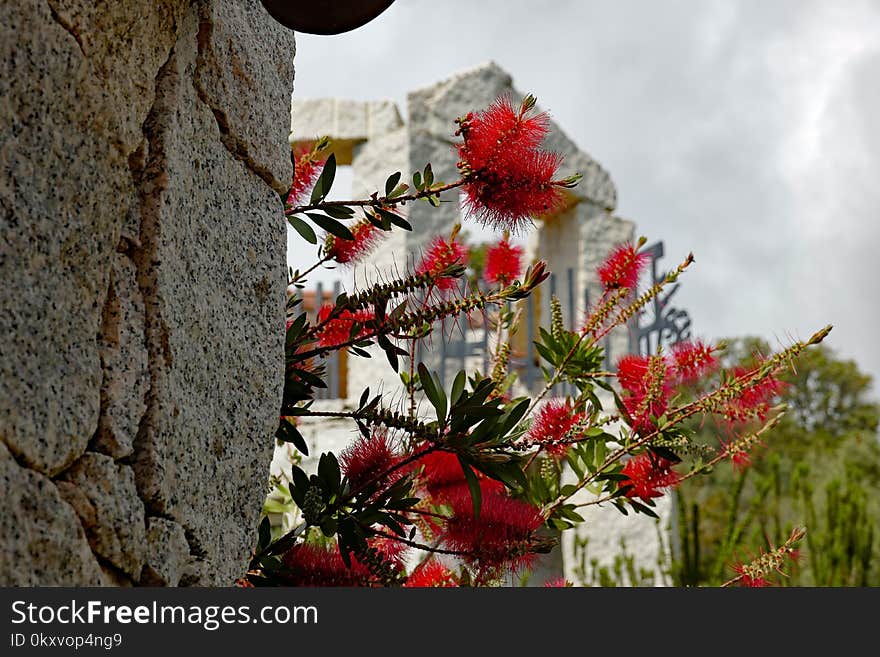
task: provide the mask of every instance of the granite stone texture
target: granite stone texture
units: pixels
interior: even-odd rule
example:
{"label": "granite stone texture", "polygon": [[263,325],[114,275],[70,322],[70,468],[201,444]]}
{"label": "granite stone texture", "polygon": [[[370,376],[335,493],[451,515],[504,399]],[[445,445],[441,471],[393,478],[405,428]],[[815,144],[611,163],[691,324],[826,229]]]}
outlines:
{"label": "granite stone texture", "polygon": [[[5,338],[0,363],[0,435],[8,484],[35,509],[22,521],[19,507],[2,506],[1,581],[53,584],[123,583],[140,580],[176,584],[194,561],[201,564],[193,584],[229,584],[244,571],[252,547],[281,396],[285,286],[285,235],[280,198],[292,176],[288,142],[290,93],[293,87],[294,34],[274,22],[257,0],[200,0],[118,1],[51,0],[4,4],[0,8],[0,225],[0,331]],[[145,516],[160,516],[180,531],[146,536]],[[45,558],[30,548],[37,537],[48,545]],[[168,558],[163,561],[161,536],[168,537]]]}
{"label": "granite stone texture", "polygon": [[0,586],[96,586],[104,584],[105,580],[96,558],[90,549],[84,530],[76,513],[64,500],[53,482],[45,476],[31,469],[18,465],[4,445],[0,443],[0,498],[3,502],[0,516]]}
{"label": "granite stone texture", "polygon": [[147,559],[141,574],[140,584],[150,586],[177,586],[191,558],[189,547],[183,527],[179,524],[163,518],[152,517],[147,520],[146,538],[147,544]]}
{"label": "granite stone texture", "polygon": [[144,505],[137,494],[133,472],[129,466],[116,463],[111,457],[95,453],[86,453],[65,472],[59,486],[62,496],[78,514],[93,552],[111,565],[135,579],[139,578],[145,557],[146,538]]}

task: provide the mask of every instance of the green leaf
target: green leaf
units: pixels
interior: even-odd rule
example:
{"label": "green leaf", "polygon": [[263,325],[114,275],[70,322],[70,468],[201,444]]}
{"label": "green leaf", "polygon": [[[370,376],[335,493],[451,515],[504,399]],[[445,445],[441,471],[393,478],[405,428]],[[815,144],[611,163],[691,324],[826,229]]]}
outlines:
{"label": "green leaf", "polygon": [[481,489],[478,478],[468,463],[465,462],[459,454],[458,459],[463,471],[471,495],[475,520],[478,520],[480,515],[482,499]]}
{"label": "green leaf", "polygon": [[328,216],[315,213],[306,213],[309,218],[321,228],[335,236],[348,241],[354,241],[354,237],[350,230],[345,225],[334,219]]}
{"label": "green leaf", "polygon": [[293,368],[291,371],[305,383],[313,387],[322,389],[327,388],[326,382],[318,376],[311,372],[297,368]]}
{"label": "green leaf", "polygon": [[409,185],[405,184],[406,183],[401,183],[394,189],[389,197],[391,198],[395,198],[405,193],[409,189]]}
{"label": "green leaf", "polygon": [[307,445],[303,437],[297,428],[286,419],[280,422],[275,437],[282,441],[291,443],[302,453],[307,456],[309,454]]}
{"label": "green leaf", "polygon": [[446,420],[447,412],[447,400],[443,384],[439,376],[436,372],[432,372],[433,383],[438,395],[439,406],[435,405],[435,409],[437,412],[438,421],[443,424]]}
{"label": "green leaf", "polygon": [[406,220],[399,215],[383,208],[376,208],[381,216],[392,224],[398,226],[398,227],[408,231],[412,231],[412,225]]}
{"label": "green leaf", "polygon": [[424,180],[425,186],[430,187],[434,181],[434,177],[431,165],[430,163],[427,163],[424,170]]}
{"label": "green leaf", "polygon": [[[445,393],[435,385],[435,380],[427,368],[423,363],[419,363],[418,368],[420,382],[426,395],[437,413],[438,421],[442,423],[445,419],[446,405]],[[441,408],[442,410],[442,418],[441,415]]]}
{"label": "green leaf", "polygon": [[332,452],[328,452],[322,454],[319,460],[318,471],[318,475],[326,484],[331,493],[338,491],[341,480],[341,473],[339,464],[335,456]]}
{"label": "green leaf", "polygon": [[331,153],[325,163],[321,173],[311,194],[310,204],[316,204],[325,198],[331,189],[335,177],[336,169],[336,161],[335,154]]}
{"label": "green leaf", "polygon": [[304,221],[298,217],[292,215],[287,217],[289,223],[305,240],[312,244],[317,244],[317,237],[313,229]]}
{"label": "green leaf", "polygon": [[354,210],[346,206],[334,205],[326,205],[322,207],[323,211],[332,217],[338,219],[350,219],[354,214]]}
{"label": "green leaf", "polygon": [[505,416],[500,419],[499,438],[507,435],[515,427],[525,415],[531,402],[530,398],[525,398],[518,403],[505,414]]}
{"label": "green leaf", "polygon": [[399,182],[401,178],[401,172],[397,172],[388,177],[385,186],[385,192],[386,196],[390,195],[395,188]]}
{"label": "green leaf", "polygon": [[413,184],[416,189],[420,191],[423,189],[422,176],[420,172],[416,171],[413,175]]}
{"label": "green leaf", "polygon": [[257,550],[260,551],[270,544],[271,536],[271,525],[268,516],[265,516],[260,523],[258,531],[258,543]]}
{"label": "green leaf", "polygon": [[453,408],[460,398],[466,383],[466,374],[463,370],[458,372],[455,378],[451,389],[450,402]]}

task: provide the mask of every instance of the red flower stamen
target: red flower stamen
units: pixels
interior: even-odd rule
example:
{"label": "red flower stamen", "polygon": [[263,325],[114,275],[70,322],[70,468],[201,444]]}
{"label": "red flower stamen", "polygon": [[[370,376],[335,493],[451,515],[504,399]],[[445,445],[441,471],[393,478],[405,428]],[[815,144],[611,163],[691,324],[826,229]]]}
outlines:
{"label": "red flower stamen", "polygon": [[405,587],[418,588],[458,587],[458,584],[453,573],[434,558],[420,564],[409,577],[405,583]]}
{"label": "red flower stamen", "polygon": [[488,284],[508,285],[522,274],[522,262],[523,248],[519,246],[512,246],[506,238],[499,243],[487,250],[484,271],[484,278]]}
{"label": "red flower stamen", "polygon": [[[369,438],[361,436],[340,454],[340,464],[343,474],[347,476],[353,489],[357,489],[368,483],[372,479],[391,469],[400,459],[391,446],[387,433],[383,431],[377,431]],[[402,477],[402,472],[397,471],[390,476],[393,477],[395,473]],[[381,485],[382,481],[375,482]]]}
{"label": "red flower stamen", "polygon": [[331,259],[341,264],[353,264],[359,261],[372,252],[382,237],[382,232],[369,221],[364,219],[349,227],[355,240],[348,240],[328,234],[325,241],[325,253]]}
{"label": "red flower stamen", "polygon": [[[772,401],[781,394],[785,387],[784,383],[771,374],[763,379],[748,385],[733,399],[727,402],[721,412],[728,421],[734,423],[743,423],[753,419],[765,420],[770,409]],[[738,378],[747,374],[750,370],[744,367],[737,367],[732,372],[732,378]]]}
{"label": "red flower stamen", "polygon": [[679,375],[682,383],[688,384],[695,382],[715,367],[717,361],[713,354],[716,348],[699,341],[679,343],[673,346],[672,353],[675,370]]}
{"label": "red flower stamen", "polygon": [[466,553],[465,561],[477,564],[483,568],[495,568],[504,565],[516,570],[531,564],[534,558],[531,541],[533,533],[543,524],[543,517],[538,509],[525,502],[497,494],[483,495],[479,518],[474,517],[472,499],[467,490],[462,490],[450,500],[454,515],[447,523],[443,538],[451,549]]}
{"label": "red flower stamen", "polygon": [[352,327],[356,323],[362,326],[357,335],[362,335],[367,332],[366,323],[375,320],[374,312],[367,310],[360,310],[356,312],[345,310],[332,319],[328,319],[335,306],[331,304],[325,304],[320,309],[318,315],[318,323],[323,324],[318,331],[318,342],[321,347],[333,347],[344,343],[352,339]]}
{"label": "red flower stamen", "polygon": [[[457,456],[451,452],[439,451],[434,451],[420,458],[417,462],[424,467],[418,481],[431,498],[437,502],[444,503],[453,497],[457,496],[463,491],[468,492],[467,481]],[[499,493],[504,491],[504,485],[500,482],[486,477],[478,472],[478,476],[483,494]]]}
{"label": "red flower stamen", "polygon": [[295,147],[293,151],[294,165],[294,174],[291,188],[286,199],[286,205],[295,206],[301,202],[307,193],[311,191],[325,164],[325,160],[320,159],[312,144],[303,144]]}
{"label": "red flower stamen", "polygon": [[557,400],[550,400],[543,405],[536,414],[527,435],[527,439],[534,444],[543,445],[546,452],[557,458],[563,458],[571,446],[569,443],[562,443],[569,433],[585,416],[581,413],[576,413],[567,401]]}
{"label": "red flower stamen", "polygon": [[310,587],[333,586],[368,586],[371,578],[367,568],[353,560],[351,569],[347,567],[337,549],[320,547],[309,544],[298,544],[286,552],[283,557],[285,568],[282,575],[290,585]]}
{"label": "red flower stamen", "polygon": [[641,273],[646,265],[650,260],[650,255],[646,253],[639,253],[634,245],[630,243],[625,243],[613,250],[599,268],[598,273],[599,278],[606,290],[625,287],[632,291],[636,288]]}
{"label": "red flower stamen", "polygon": [[460,160],[459,165],[467,181],[464,186],[467,209],[487,224],[515,231],[532,218],[545,215],[563,205],[562,185],[553,179],[562,161],[561,155],[538,149],[549,127],[549,118],[546,113],[530,114],[531,107],[515,110],[509,97],[501,97],[483,112],[468,115],[459,121],[459,132],[465,140],[458,147]]}
{"label": "red flower stamen", "polygon": [[[465,264],[468,256],[468,249],[465,245],[453,240],[448,241],[437,235],[430,243],[415,271],[419,274],[429,273],[436,276],[456,263]],[[436,287],[444,291],[454,288],[457,282],[456,278],[449,276],[440,276],[435,282]]]}
{"label": "red flower stamen", "polygon": [[660,416],[665,413],[673,390],[669,364],[663,356],[645,356],[627,355],[618,362],[618,379],[623,389],[627,392],[622,401],[632,420],[632,429],[639,433],[652,430],[654,425],[652,419]]}
{"label": "red flower stamen", "polygon": [[645,501],[662,496],[666,490],[678,484],[680,479],[678,473],[671,469],[673,465],[672,461],[647,452],[645,452],[630,459],[623,467],[621,473],[629,479],[621,482],[621,486],[628,486],[632,487],[624,494],[630,498],[638,497]]}

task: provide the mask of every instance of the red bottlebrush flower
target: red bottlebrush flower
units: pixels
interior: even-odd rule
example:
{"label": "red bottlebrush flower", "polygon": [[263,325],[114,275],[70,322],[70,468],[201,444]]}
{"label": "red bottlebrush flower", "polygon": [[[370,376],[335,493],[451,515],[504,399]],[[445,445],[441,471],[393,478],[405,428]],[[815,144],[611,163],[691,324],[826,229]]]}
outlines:
{"label": "red bottlebrush flower", "polygon": [[646,265],[650,260],[650,255],[646,253],[639,253],[634,245],[630,243],[625,243],[613,250],[599,268],[598,273],[599,278],[606,290],[624,287],[635,291],[641,273]]}
{"label": "red bottlebrush flower", "polygon": [[754,588],[769,587],[773,584],[762,575],[748,572],[751,570],[745,564],[737,564],[732,567],[741,577],[738,583],[742,587],[750,587]]}
{"label": "red bottlebrush flower", "polygon": [[565,202],[560,186],[554,184],[553,179],[561,163],[561,155],[541,151],[522,160],[515,167],[508,169],[501,175],[486,171],[462,187],[466,194],[465,208],[469,214],[480,218],[483,224],[516,232],[533,217],[540,217],[559,209]]}
{"label": "red bottlebrush flower", "polygon": [[460,160],[459,165],[467,181],[464,187],[469,211],[481,217],[484,223],[515,230],[532,217],[543,215],[559,207],[563,202],[560,182],[553,181],[562,159],[558,154],[544,151],[538,148],[549,127],[549,119],[546,113],[529,114],[532,104],[517,111],[508,97],[501,97],[483,112],[468,115],[459,121],[459,132],[465,140],[458,147]]}
{"label": "red bottlebrush flower", "polygon": [[[453,240],[448,241],[437,235],[431,242],[416,269],[417,274],[431,273],[435,275],[439,274],[452,265],[457,263],[465,265],[468,255],[468,249],[465,245]],[[457,278],[444,276],[436,280],[435,285],[441,290],[450,290],[456,286]]]}
{"label": "red bottlebrush flower", "polygon": [[[425,467],[419,478],[422,486],[432,498],[440,502],[446,502],[452,497],[456,496],[463,490],[468,493],[468,488],[461,465],[456,455],[450,452],[440,451],[433,451],[420,458],[417,462]],[[501,482],[488,478],[477,472],[483,494],[499,493],[504,490],[504,486]]]}
{"label": "red bottlebrush flower", "polygon": [[[762,380],[751,384],[744,388],[738,396],[727,403],[722,411],[723,416],[730,422],[746,422],[751,419],[765,420],[773,399],[779,395],[784,390],[785,384],[771,374]],[[744,367],[736,367],[731,374],[735,379],[747,374],[750,370]]]}
{"label": "red bottlebrush flower", "polygon": [[528,566],[533,562],[532,535],[544,522],[539,510],[527,503],[498,494],[483,495],[479,517],[475,519],[471,496],[465,488],[451,498],[450,503],[453,509],[453,516],[447,521],[443,539],[451,549],[466,553],[462,558],[467,562],[491,569],[506,565],[515,570]]}
{"label": "red bottlebrush flower", "polygon": [[490,284],[508,285],[522,274],[522,262],[523,248],[519,246],[512,246],[506,239],[487,250],[484,271],[484,279]]}
{"label": "red bottlebrush flower", "polygon": [[[342,344],[351,339],[352,324],[358,323],[363,327],[366,323],[375,319],[373,312],[368,310],[361,310],[354,313],[346,309],[336,317],[327,321],[334,308],[333,304],[325,304],[320,309],[318,315],[318,323],[326,323],[318,330],[318,342],[321,347],[330,347]],[[368,329],[362,328],[359,335],[366,333]]]}
{"label": "red bottlebrush flower", "polygon": [[623,467],[621,473],[629,478],[621,482],[621,486],[632,486],[626,493],[626,497],[633,498],[638,497],[645,501],[662,496],[666,489],[673,487],[679,483],[679,475],[672,469],[673,463],[669,460],[652,454],[647,451],[630,459]]}
{"label": "red bottlebrush flower", "polygon": [[283,555],[283,562],[286,568],[283,574],[288,583],[294,586],[319,587],[324,586],[367,586],[370,581],[370,574],[367,568],[353,559],[351,569],[346,566],[338,550],[333,548],[325,548],[309,544],[297,544]]}
{"label": "red bottlebrush flower", "polygon": [[412,588],[426,588],[457,587],[458,585],[453,573],[438,561],[431,559],[420,564],[409,577],[404,586]]}
{"label": "red bottlebrush flower", "polygon": [[669,397],[672,392],[672,381],[670,375],[670,367],[664,356],[645,356],[627,355],[618,362],[618,380],[625,391],[629,393],[621,400],[632,419],[632,428],[637,432],[649,431],[653,426],[651,418],[660,416],[666,411]]}
{"label": "red bottlebrush flower", "polygon": [[551,580],[545,581],[543,586],[546,588],[559,588],[572,587],[571,583],[567,581],[564,577],[559,577]]}
{"label": "red bottlebrush flower", "polygon": [[459,151],[462,156],[466,156],[465,160],[472,170],[497,168],[506,164],[513,164],[515,159],[522,157],[537,149],[549,130],[549,115],[545,112],[531,115],[527,112],[515,109],[509,96],[500,96],[484,111],[470,114],[460,121],[459,133],[464,137],[464,143],[459,146]]}
{"label": "red bottlebrush flower", "polygon": [[355,240],[347,240],[328,234],[325,241],[325,252],[328,257],[341,264],[352,264],[358,262],[372,251],[381,239],[382,235],[380,230],[373,225],[369,220],[364,219],[349,227]]}
{"label": "red bottlebrush flower", "polygon": [[583,414],[575,413],[573,409],[568,402],[560,400],[550,400],[543,405],[536,414],[527,435],[527,439],[533,443],[543,445],[546,452],[558,458],[563,458],[570,448],[570,444],[560,443],[574,426],[583,419]]}
{"label": "red bottlebrush flower", "polygon": [[645,391],[645,385],[644,381],[648,372],[649,357],[631,354],[625,356],[618,361],[617,374],[618,382],[624,390],[633,393],[641,393]]}
{"label": "red bottlebrush flower", "polygon": [[291,188],[286,199],[286,205],[294,206],[300,204],[307,192],[311,191],[325,164],[325,160],[319,158],[312,144],[303,144],[295,147],[293,151],[294,165],[294,175]]}
{"label": "red bottlebrush flower", "polygon": [[714,347],[706,345],[699,341],[680,343],[673,346],[672,353],[672,358],[675,364],[675,368],[681,379],[682,383],[693,383],[713,369],[717,361],[713,355]]}
{"label": "red bottlebrush flower", "polygon": [[[399,455],[393,450],[386,432],[374,432],[370,438],[361,436],[340,454],[340,464],[343,474],[347,476],[353,489],[358,489],[375,477],[391,469],[400,459]],[[395,474],[403,474],[398,471],[390,475],[393,479]]]}

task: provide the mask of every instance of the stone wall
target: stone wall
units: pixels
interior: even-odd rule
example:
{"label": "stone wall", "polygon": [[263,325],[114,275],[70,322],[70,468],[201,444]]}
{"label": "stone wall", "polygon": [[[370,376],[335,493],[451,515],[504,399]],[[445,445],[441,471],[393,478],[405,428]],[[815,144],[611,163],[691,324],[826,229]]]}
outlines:
{"label": "stone wall", "polygon": [[293,84],[294,36],[270,18],[257,0],[143,1],[30,0],[4,3],[0,12],[0,265],[3,285],[0,295],[0,500],[0,585],[163,584],[228,585],[243,572],[253,543],[281,395],[285,285],[285,233],[280,196],[288,187],[292,168],[287,147],[289,100]]}

